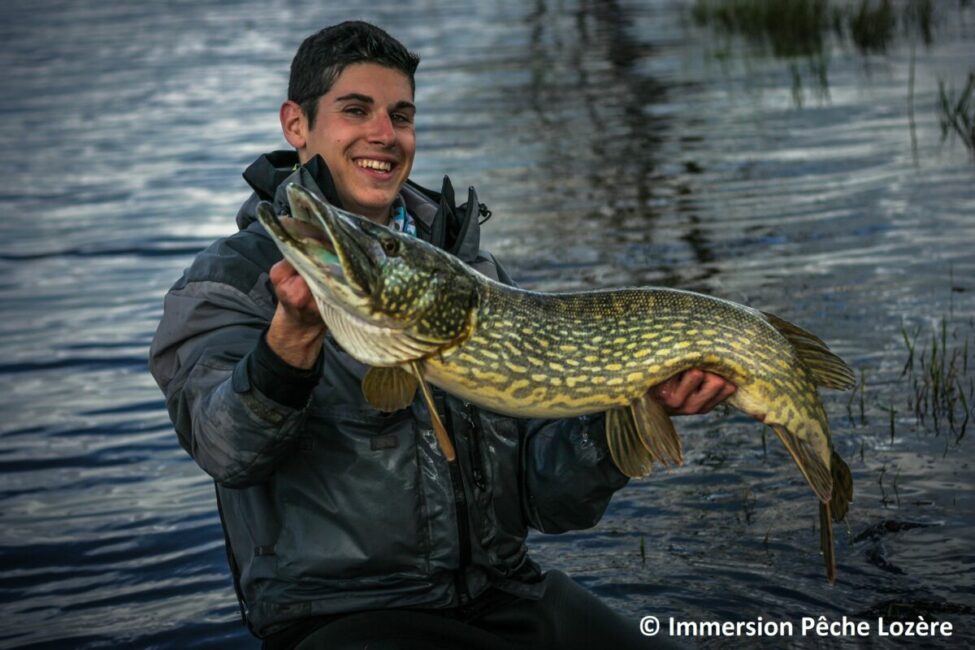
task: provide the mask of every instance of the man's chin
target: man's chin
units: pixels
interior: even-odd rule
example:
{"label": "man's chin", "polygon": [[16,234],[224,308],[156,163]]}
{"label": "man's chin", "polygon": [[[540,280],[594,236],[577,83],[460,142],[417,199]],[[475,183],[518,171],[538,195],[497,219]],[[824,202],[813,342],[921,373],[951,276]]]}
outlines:
{"label": "man's chin", "polygon": [[398,191],[394,193],[384,193],[378,197],[374,195],[357,200],[353,199],[349,204],[342,206],[347,210],[373,220],[380,218],[384,221],[389,217],[392,205],[398,195]]}

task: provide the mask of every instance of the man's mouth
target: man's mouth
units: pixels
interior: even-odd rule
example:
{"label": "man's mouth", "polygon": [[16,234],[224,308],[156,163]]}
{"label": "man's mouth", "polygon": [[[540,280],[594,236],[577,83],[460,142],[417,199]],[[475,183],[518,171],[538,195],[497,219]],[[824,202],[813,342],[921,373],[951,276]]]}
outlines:
{"label": "man's mouth", "polygon": [[383,172],[387,172],[391,171],[393,167],[393,163],[387,161],[365,158],[360,158],[355,160],[356,165],[362,168]]}

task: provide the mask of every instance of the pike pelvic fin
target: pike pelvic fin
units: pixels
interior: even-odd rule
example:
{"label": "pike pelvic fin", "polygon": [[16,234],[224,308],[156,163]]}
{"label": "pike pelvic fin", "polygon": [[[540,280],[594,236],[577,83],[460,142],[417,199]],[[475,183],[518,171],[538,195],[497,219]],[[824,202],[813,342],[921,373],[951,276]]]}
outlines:
{"label": "pike pelvic fin", "polygon": [[628,476],[636,478],[645,476],[650,473],[654,462],[666,465],[678,465],[683,463],[682,445],[669,416],[661,405],[646,394],[626,407],[615,408],[607,412],[606,428],[607,440],[612,458],[621,472]]}
{"label": "pike pelvic fin", "polygon": [[362,387],[363,395],[370,404],[377,409],[384,412],[393,412],[407,407],[412,402],[418,386],[418,379],[408,371],[399,367],[371,367],[362,381]]}
{"label": "pike pelvic fin", "polygon": [[809,369],[816,384],[824,387],[843,390],[851,388],[855,385],[855,378],[853,372],[845,362],[832,352],[824,342],[819,338],[798,326],[767,312],[762,312],[767,321],[791,343],[800,359]]}
{"label": "pike pelvic fin", "polygon": [[410,365],[414,375],[418,383],[429,412],[436,437],[439,445],[445,457],[448,462],[454,462],[456,458],[455,450],[451,441],[441,420],[428,385],[423,377],[422,372],[417,361],[413,361]]}

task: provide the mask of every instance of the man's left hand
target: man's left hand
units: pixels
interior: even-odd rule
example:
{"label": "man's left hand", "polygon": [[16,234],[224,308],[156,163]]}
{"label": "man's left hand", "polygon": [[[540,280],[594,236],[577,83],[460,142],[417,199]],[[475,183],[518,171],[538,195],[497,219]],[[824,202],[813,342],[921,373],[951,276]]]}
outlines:
{"label": "man's left hand", "polygon": [[720,376],[697,369],[691,369],[677,375],[650,389],[651,396],[663,405],[671,415],[689,415],[706,413],[733,394],[737,386]]}

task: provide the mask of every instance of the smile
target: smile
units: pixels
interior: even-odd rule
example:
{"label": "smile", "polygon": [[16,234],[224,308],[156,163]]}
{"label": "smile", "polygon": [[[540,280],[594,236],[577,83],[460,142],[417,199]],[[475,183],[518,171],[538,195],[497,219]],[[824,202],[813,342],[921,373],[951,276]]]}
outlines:
{"label": "smile", "polygon": [[391,162],[372,159],[361,158],[355,160],[356,165],[363,168],[386,172],[391,171],[393,166]]}

